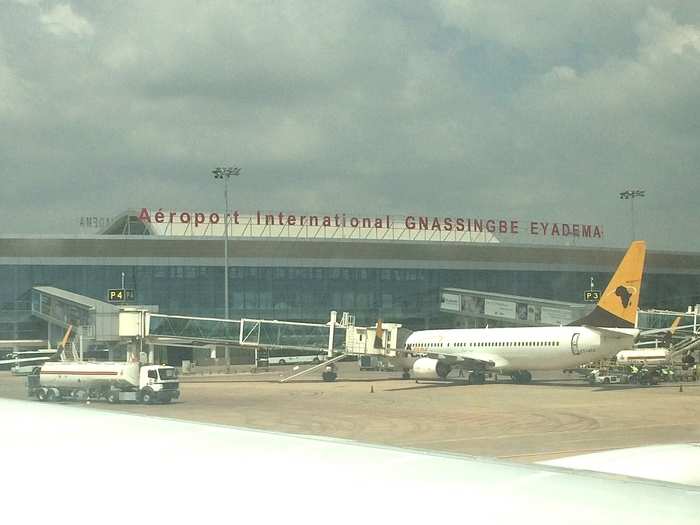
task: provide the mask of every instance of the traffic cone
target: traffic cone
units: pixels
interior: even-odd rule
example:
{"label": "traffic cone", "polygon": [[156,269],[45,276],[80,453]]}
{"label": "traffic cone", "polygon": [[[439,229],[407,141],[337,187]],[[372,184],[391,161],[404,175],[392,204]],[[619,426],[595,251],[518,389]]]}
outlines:
{"label": "traffic cone", "polygon": [[370,393],[374,393],[374,389],[372,384],[371,386],[370,391]]}
{"label": "traffic cone", "polygon": [[679,392],[683,392],[683,386],[681,383],[679,387]]}

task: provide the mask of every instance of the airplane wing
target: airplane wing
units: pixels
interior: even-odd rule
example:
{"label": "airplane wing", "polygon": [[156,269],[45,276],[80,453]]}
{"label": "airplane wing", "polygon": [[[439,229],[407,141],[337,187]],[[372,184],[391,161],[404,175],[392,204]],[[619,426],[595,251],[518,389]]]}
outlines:
{"label": "airplane wing", "polygon": [[676,335],[675,332],[678,331],[681,336],[689,330],[691,331],[697,327],[691,324],[692,325],[685,325],[677,327],[677,329],[673,329],[672,327],[644,330],[640,332],[640,336],[650,336],[660,334],[669,334],[673,336]]}
{"label": "airplane wing", "polygon": [[585,470],[637,477],[696,486],[700,487],[700,443],[657,445],[606,451],[574,456],[541,462],[541,464],[558,466],[580,470]]}
{"label": "airplane wing", "polygon": [[[13,452],[4,456],[0,493],[11,495],[11,508],[29,511],[32,523],[55,523],[67,512],[64,490],[16,490],[36,485],[37,473],[45,473],[46,482],[80,490],[80,515],[93,516],[106,524],[123,524],[126,516],[138,516],[140,522],[216,523],[236,517],[239,521],[285,523],[301,515],[305,524],[398,522],[408,524],[434,523],[438,506],[457,501],[472,523],[511,523],[534,522],[540,525],[589,525],[650,524],[697,525],[700,505],[700,487],[542,465],[531,465],[437,452],[405,449],[320,437],[295,435],[100,410],[92,406],[71,406],[0,399],[3,449]],[[151,468],[155,476],[136,496],[124,498],[123,513],[113,510],[120,497],[117,487],[132,487],[137,468]],[[94,479],[108,479],[108,483],[93,483]],[[51,447],[46,446],[47,435],[51,437]],[[143,444],[159,444],[144,449]]]}
{"label": "airplane wing", "polygon": [[44,349],[42,350],[35,350],[21,351],[15,352],[13,353],[20,357],[31,355],[37,355],[41,354],[46,355],[52,355],[57,353],[57,349]]}
{"label": "airplane wing", "polygon": [[441,352],[439,353],[427,353],[427,356],[434,359],[439,359],[447,362],[452,366],[474,369],[474,368],[493,369],[507,368],[509,364],[507,360],[500,356],[488,353],[478,352],[471,352],[468,354],[456,354]]}
{"label": "airplane wing", "polygon": [[639,331],[635,329],[619,328],[604,328],[595,326],[585,325],[583,326],[590,330],[598,333],[608,338],[619,339],[627,339],[637,337],[639,333]]}
{"label": "airplane wing", "polygon": [[24,362],[37,361],[45,361],[51,359],[51,357],[28,357],[26,358],[22,358],[8,359],[0,360],[0,364],[12,364]]}

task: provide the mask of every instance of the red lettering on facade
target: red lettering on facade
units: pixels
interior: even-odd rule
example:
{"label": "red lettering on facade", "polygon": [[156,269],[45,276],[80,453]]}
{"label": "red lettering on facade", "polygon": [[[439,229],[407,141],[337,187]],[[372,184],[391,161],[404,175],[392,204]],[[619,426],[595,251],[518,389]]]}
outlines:
{"label": "red lettering on facade", "polygon": [[[581,237],[598,240],[604,236],[603,226],[582,224],[534,221],[526,222],[525,231],[520,232],[520,220],[509,218],[479,218],[450,216],[446,217],[434,216],[418,216],[406,215],[403,220],[403,227],[409,230],[460,232],[468,231],[478,233],[486,232],[496,235],[517,235],[522,232],[535,236],[546,236]],[[226,220],[235,224],[241,224],[241,219],[252,224],[271,226],[300,226],[347,227],[367,229],[393,228],[391,216],[351,216],[341,213],[330,215],[298,215],[285,212],[274,212],[264,213],[258,210],[254,215],[241,216],[240,211],[236,210],[227,215]],[[161,208],[153,212],[146,208],[141,208],[137,218],[144,223],[178,223],[199,225],[206,224],[218,224],[222,218],[219,214],[197,211],[165,211]]]}

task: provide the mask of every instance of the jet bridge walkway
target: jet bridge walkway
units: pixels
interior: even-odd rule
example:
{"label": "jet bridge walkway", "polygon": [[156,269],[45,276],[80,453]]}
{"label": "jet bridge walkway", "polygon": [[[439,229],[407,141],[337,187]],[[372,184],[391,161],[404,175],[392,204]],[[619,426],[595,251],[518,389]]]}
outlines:
{"label": "jet bridge walkway", "polygon": [[356,327],[351,315],[345,313],[339,323],[335,311],[331,312],[329,322],[324,324],[246,318],[235,320],[151,313],[147,310],[125,308],[120,314],[119,325],[120,336],[134,338],[148,345],[161,345],[184,346],[203,349],[224,346],[248,347],[252,350],[266,350],[301,351],[327,354],[328,359],[320,364],[304,370],[285,379],[290,380],[325,366],[329,366],[348,354],[362,355],[394,356],[397,343],[399,342],[398,331],[401,325],[389,323],[372,327]]}
{"label": "jet bridge walkway", "polygon": [[[133,306],[110,303],[57,288],[37,285],[31,292],[31,313],[46,321],[48,326],[48,341],[56,340],[57,333],[52,333],[52,327],[59,327],[61,335],[69,325],[80,343],[80,353],[75,353],[74,359],[82,358],[84,338],[94,347],[109,347],[111,360],[114,347],[126,345],[126,359],[139,359],[148,346],[148,361],[153,362],[155,358],[154,345],[180,346],[211,351],[218,346],[256,349],[326,353],[329,361],[345,354],[391,356],[399,344],[398,329],[402,325],[378,322],[379,327],[356,327],[352,315],[345,313],[339,321],[336,311],[331,311],[328,323],[313,323],[243,318],[239,320],[163,314],[158,313],[158,307],[151,305]],[[381,333],[381,344],[377,342],[376,333]]]}
{"label": "jet bridge walkway", "polygon": [[226,320],[222,319],[145,313],[144,337],[150,344],[169,344],[173,342],[190,343],[194,346],[219,345],[233,345],[243,347],[327,352],[329,356],[346,350],[345,345],[346,327],[337,323],[333,311],[330,322],[325,324],[256,319]]}

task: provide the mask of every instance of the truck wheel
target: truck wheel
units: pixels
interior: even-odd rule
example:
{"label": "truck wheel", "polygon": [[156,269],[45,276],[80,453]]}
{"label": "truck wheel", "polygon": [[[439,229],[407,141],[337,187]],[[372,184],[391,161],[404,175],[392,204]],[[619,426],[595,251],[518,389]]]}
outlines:
{"label": "truck wheel", "polygon": [[48,392],[45,388],[41,388],[37,390],[36,396],[39,401],[43,402],[47,400],[47,396]]}
{"label": "truck wheel", "polygon": [[112,404],[115,404],[119,402],[119,393],[116,391],[111,391],[107,396],[107,401]]}
{"label": "truck wheel", "polygon": [[55,401],[59,401],[61,400],[61,396],[60,392],[56,389],[52,388],[49,388],[47,394],[47,400],[51,402]]}
{"label": "truck wheel", "polygon": [[284,359],[280,359],[278,363],[280,365],[286,365],[286,361]]}
{"label": "truck wheel", "polygon": [[151,404],[155,401],[155,397],[153,392],[150,388],[146,388],[145,390],[144,388],[142,395],[142,399],[143,403],[147,404]]}
{"label": "truck wheel", "polygon": [[73,394],[73,397],[77,400],[81,402],[87,401],[88,397],[88,396],[86,391],[81,389],[77,389]]}

